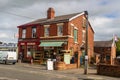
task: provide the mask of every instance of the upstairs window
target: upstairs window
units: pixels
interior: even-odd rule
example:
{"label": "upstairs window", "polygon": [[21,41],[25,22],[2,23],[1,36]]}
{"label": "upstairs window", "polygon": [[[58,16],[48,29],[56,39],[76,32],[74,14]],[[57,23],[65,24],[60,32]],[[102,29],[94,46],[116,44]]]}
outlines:
{"label": "upstairs window", "polygon": [[58,25],[58,36],[62,36],[63,34],[63,25]]}
{"label": "upstairs window", "polygon": [[44,29],[44,36],[47,37],[49,36],[49,31],[50,33],[49,29],[50,30],[49,26],[45,26]]}
{"label": "upstairs window", "polygon": [[86,18],[84,17],[83,16],[82,27],[85,28],[87,23],[86,22]]}
{"label": "upstairs window", "polygon": [[78,42],[78,30],[76,29],[74,29],[74,42]]}
{"label": "upstairs window", "polygon": [[82,30],[82,42],[85,42],[85,32],[86,34],[85,30]]}
{"label": "upstairs window", "polygon": [[26,29],[22,29],[22,38],[26,38]]}
{"label": "upstairs window", "polygon": [[36,28],[34,26],[32,29],[32,38],[36,38]]}

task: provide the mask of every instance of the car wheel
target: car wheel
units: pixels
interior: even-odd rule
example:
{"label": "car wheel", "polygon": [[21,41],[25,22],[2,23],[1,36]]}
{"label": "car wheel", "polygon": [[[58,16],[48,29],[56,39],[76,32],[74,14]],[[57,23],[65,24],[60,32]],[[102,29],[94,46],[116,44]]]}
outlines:
{"label": "car wheel", "polygon": [[5,59],[4,64],[7,64],[7,61]]}
{"label": "car wheel", "polygon": [[13,66],[14,65],[17,63],[13,62]]}

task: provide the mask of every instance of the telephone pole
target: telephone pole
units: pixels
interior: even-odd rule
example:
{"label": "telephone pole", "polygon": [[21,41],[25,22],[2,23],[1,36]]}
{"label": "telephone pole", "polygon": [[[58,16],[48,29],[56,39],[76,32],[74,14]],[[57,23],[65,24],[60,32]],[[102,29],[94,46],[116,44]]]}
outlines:
{"label": "telephone pole", "polygon": [[85,47],[85,61],[84,74],[88,74],[88,13],[89,12],[85,11],[86,24],[86,34]]}

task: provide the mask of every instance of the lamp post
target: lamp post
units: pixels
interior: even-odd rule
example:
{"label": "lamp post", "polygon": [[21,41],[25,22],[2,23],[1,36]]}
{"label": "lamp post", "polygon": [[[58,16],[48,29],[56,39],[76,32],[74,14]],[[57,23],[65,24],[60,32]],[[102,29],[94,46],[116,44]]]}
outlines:
{"label": "lamp post", "polygon": [[85,47],[85,61],[84,74],[88,74],[88,13],[89,12],[85,11],[86,24],[86,34]]}

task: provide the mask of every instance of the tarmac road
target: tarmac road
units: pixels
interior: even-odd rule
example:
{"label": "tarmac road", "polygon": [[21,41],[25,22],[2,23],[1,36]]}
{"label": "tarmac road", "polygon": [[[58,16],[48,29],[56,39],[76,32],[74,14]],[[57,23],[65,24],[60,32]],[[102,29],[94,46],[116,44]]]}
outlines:
{"label": "tarmac road", "polygon": [[18,63],[15,65],[8,65],[0,64],[0,80],[120,80],[120,78],[110,77],[106,76],[96,75],[96,69],[89,69],[88,74],[89,75],[84,75],[83,72],[84,74],[84,69],[80,68],[81,69],[77,69],[63,70],[59,71],[55,70],[49,71],[50,70],[46,70],[46,67],[42,65],[32,65],[24,63]]}

